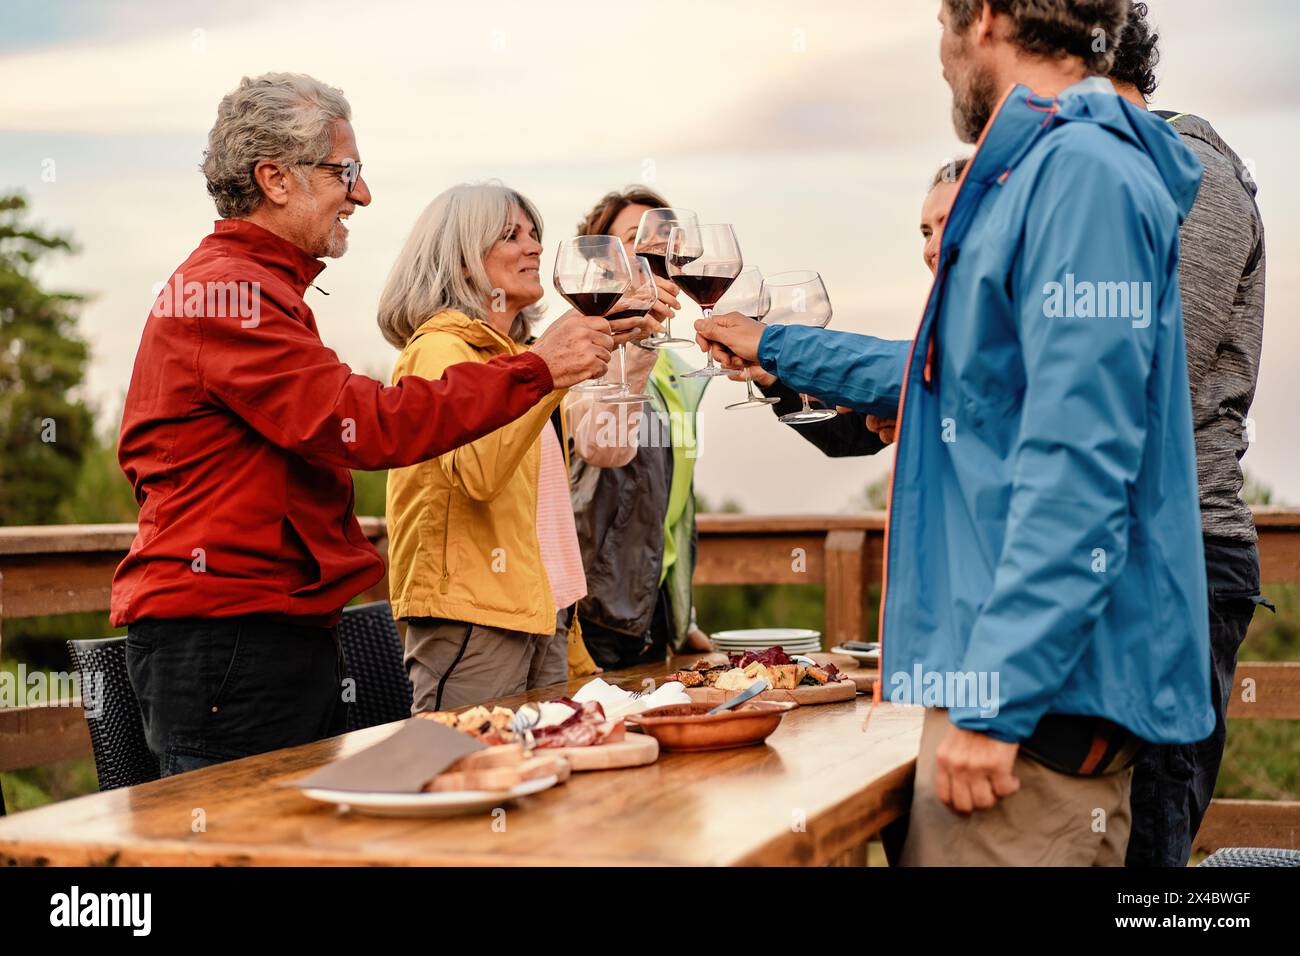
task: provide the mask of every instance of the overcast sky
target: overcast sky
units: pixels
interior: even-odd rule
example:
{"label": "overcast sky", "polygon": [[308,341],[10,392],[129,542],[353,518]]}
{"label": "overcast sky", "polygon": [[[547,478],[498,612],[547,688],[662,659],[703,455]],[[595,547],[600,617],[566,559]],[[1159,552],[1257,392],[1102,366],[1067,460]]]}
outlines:
{"label": "overcast sky", "polygon": [[[119,4],[49,0],[6,0],[0,34],[0,189],[25,192],[41,225],[73,234],[83,250],[46,271],[49,284],[96,295],[81,324],[94,352],[87,391],[106,421],[118,411],[155,283],[165,279],[209,230],[215,215],[197,168],[218,100],[244,75],[276,70],[306,71],[346,91],[374,203],[352,218],[349,255],[331,262],[319,281],[330,297],[308,292],[324,341],[357,370],[387,378],[396,356],[375,328],[375,304],[390,265],[420,209],[439,191],[457,182],[497,176],[533,199],[546,219],[545,276],[555,248],[597,198],[611,188],[645,181],[709,221],[735,223],[746,260],[766,271],[821,270],[835,305],[834,328],[911,338],[930,282],[920,256],[919,206],[932,169],[963,149],[950,130],[949,94],[938,65],[937,0],[565,2],[247,2],[243,0]],[[1300,9],[1292,0],[1151,0],[1164,54],[1155,106],[1201,114],[1254,166],[1268,235],[1268,313],[1254,443],[1244,465],[1286,501],[1300,504],[1300,331],[1294,318],[1300,298],[1296,173],[1300,133],[1300,88],[1295,51]],[[827,460],[765,410],[724,411],[744,387],[724,379],[712,383],[704,408],[698,489],[712,501],[733,497],[752,513],[842,511],[893,459]],[[560,314],[563,300],[549,291],[550,315]]]}

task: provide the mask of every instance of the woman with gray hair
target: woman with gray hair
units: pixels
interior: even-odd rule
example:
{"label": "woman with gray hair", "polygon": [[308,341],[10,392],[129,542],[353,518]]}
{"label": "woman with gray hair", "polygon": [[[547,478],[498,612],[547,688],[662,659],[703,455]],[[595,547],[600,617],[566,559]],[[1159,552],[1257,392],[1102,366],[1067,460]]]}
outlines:
{"label": "woman with gray hair", "polygon": [[[567,680],[570,644],[583,648],[571,607],[587,592],[570,499],[566,463],[568,433],[557,391],[512,423],[434,460],[389,472],[387,499],[390,591],[395,616],[407,622],[405,660],[413,688],[413,711],[452,709]],[[395,385],[411,374],[436,379],[462,363],[480,363],[524,353],[543,293],[540,277],[542,218],[526,197],[498,183],[456,185],[435,198],[419,217],[393,267],[379,303],[378,324],[387,340],[402,351],[392,377]],[[612,323],[617,342],[658,328],[654,320],[632,319]]]}

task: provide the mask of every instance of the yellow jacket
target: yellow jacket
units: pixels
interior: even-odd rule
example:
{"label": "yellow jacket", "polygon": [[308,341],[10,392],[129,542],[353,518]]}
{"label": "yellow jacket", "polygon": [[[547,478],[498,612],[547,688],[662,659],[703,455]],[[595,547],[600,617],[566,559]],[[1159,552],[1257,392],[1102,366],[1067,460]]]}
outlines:
{"label": "yellow jacket", "polygon": [[[512,423],[428,462],[389,471],[387,487],[388,561],[391,600],[395,617],[434,617],[535,634],[552,634],[557,613],[536,535],[538,487],[541,457],[540,436],[567,390],[556,390]],[[437,380],[448,366],[467,361],[484,362],[525,349],[485,323],[451,310],[434,315],[415,332],[396,362],[393,383],[410,374]],[[491,400],[491,395],[464,400]]]}

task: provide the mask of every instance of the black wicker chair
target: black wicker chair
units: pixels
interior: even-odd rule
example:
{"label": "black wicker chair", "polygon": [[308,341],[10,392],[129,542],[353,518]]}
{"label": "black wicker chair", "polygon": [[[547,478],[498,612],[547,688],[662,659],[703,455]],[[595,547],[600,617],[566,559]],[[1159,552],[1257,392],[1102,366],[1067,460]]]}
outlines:
{"label": "black wicker chair", "polygon": [[67,644],[74,669],[81,673],[83,702],[87,702],[87,674],[102,678],[102,699],[98,715],[87,714],[87,723],[96,765],[99,789],[103,791],[144,783],[160,778],[160,764],[147,745],[139,703],[129,680],[126,663],[126,637],[89,640],[69,640]]}
{"label": "black wicker chair", "polygon": [[412,691],[403,663],[403,643],[388,602],[381,601],[345,608],[338,630],[348,675],[354,680],[355,700],[348,706],[348,730],[356,730],[407,718],[411,715]]}
{"label": "black wicker chair", "polygon": [[1225,848],[1215,851],[1197,866],[1201,867],[1300,867],[1300,851],[1287,849],[1245,847],[1247,848]]}

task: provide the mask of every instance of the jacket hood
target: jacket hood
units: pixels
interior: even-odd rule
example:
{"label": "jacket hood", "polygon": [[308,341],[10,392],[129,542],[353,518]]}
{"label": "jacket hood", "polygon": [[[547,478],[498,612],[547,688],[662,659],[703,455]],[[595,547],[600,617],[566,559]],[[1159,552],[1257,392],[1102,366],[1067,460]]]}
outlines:
{"label": "jacket hood", "polygon": [[1238,179],[1252,196],[1258,195],[1257,183],[1246,164],[1239,156],[1221,137],[1216,130],[1207,120],[1192,114],[1179,114],[1167,121],[1181,135],[1199,140],[1205,143],[1230,162],[1236,171]]}
{"label": "jacket hood", "polygon": [[457,336],[476,348],[494,348],[512,355],[522,348],[507,337],[499,333],[485,322],[473,318],[457,310],[446,310],[436,314],[424,322],[411,336],[410,342],[425,334],[436,332],[448,332]]}
{"label": "jacket hood", "polygon": [[1129,103],[1117,94],[1109,81],[1099,77],[1091,77],[1070,87],[1060,95],[1057,121],[1092,122],[1129,141],[1147,153],[1180,212],[1180,221],[1186,218],[1196,199],[1202,175],[1202,165],[1167,122]]}

